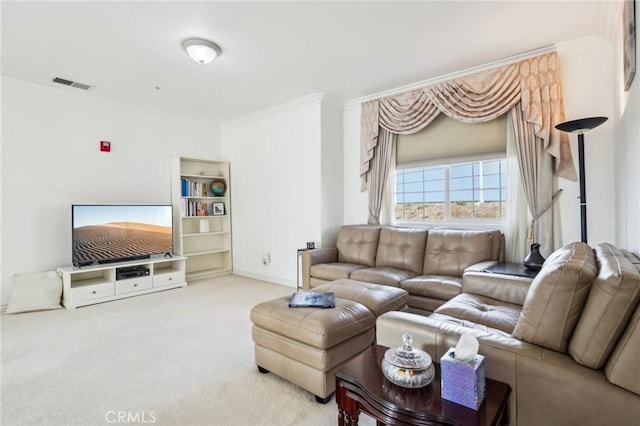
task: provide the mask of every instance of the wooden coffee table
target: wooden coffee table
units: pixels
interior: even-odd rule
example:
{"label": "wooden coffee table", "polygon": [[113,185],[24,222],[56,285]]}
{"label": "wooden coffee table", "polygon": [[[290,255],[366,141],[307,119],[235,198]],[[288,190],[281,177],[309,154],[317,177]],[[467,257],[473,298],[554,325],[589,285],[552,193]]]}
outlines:
{"label": "wooden coffee table", "polygon": [[388,348],[383,346],[376,346],[362,353],[341,366],[336,372],[336,401],[338,405],[338,425],[343,426],[357,425],[360,412],[364,412],[376,419],[378,425],[386,424],[399,425],[507,425],[509,421],[508,402],[510,387],[506,384],[486,378],[486,397],[478,411],[473,410],[441,398],[440,367],[435,363],[436,375],[432,383],[421,389],[406,389],[393,384],[384,377],[381,368],[381,363]]}

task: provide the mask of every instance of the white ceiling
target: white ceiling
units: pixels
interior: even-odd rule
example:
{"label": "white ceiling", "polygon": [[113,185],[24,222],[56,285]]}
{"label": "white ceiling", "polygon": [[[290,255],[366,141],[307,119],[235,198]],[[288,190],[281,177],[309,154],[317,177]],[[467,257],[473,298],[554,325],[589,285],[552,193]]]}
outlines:
{"label": "white ceiling", "polygon": [[[345,101],[442,75],[548,45],[600,34],[607,1],[510,1],[333,2],[37,2],[2,2],[2,75],[76,92],[80,90],[54,85],[50,80],[55,76],[95,86],[86,96],[101,97],[156,109],[198,117],[226,120],[314,93],[322,92]],[[209,39],[220,45],[223,51],[221,56],[208,65],[200,65],[190,60],[181,47],[183,40],[193,37]]]}

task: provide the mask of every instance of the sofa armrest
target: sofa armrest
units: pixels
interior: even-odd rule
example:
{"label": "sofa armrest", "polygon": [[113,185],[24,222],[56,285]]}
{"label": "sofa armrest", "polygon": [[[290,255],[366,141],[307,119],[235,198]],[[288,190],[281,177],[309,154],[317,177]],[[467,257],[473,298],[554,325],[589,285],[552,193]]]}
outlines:
{"label": "sofa armrest", "polygon": [[466,268],[464,272],[482,272],[499,263],[498,261],[488,260],[489,261],[484,261],[471,265],[470,266]]}
{"label": "sofa armrest", "polygon": [[512,361],[515,354],[536,358],[541,356],[543,349],[536,345],[519,340],[499,331],[444,315],[434,315],[427,317],[407,312],[393,311],[382,314],[376,319],[376,334],[377,344],[392,347],[402,346],[403,342],[402,336],[406,331],[412,335],[413,345],[427,352],[437,363],[450,347],[455,347],[461,334],[466,333],[473,334],[478,340],[485,353],[488,352],[503,351]]}
{"label": "sofa armrest", "polygon": [[480,345],[479,353],[485,356],[486,377],[506,383],[511,387],[512,392],[509,403],[511,415],[516,419],[517,413],[516,402],[517,398],[516,391],[516,358],[519,354],[537,359],[543,351],[540,347],[500,334],[496,334],[476,328],[469,328],[457,322],[444,321],[410,313],[394,311],[385,313],[376,319],[376,334],[377,344],[389,347],[397,347],[402,345],[402,334],[406,332],[412,335],[412,345],[421,349],[428,353],[434,362],[440,362],[440,358],[446,353],[449,348],[456,346],[460,336],[464,333],[470,333],[478,339]]}
{"label": "sofa armrest", "polygon": [[498,274],[471,270],[467,270],[463,275],[463,279],[462,292],[474,294],[522,306],[523,305],[528,291],[533,278],[510,275]]}
{"label": "sofa armrest", "polygon": [[308,290],[310,289],[310,279],[311,275],[310,270],[312,266],[316,264],[338,262],[338,253],[337,248],[318,248],[320,249],[307,250],[302,253],[302,275],[303,289]]}

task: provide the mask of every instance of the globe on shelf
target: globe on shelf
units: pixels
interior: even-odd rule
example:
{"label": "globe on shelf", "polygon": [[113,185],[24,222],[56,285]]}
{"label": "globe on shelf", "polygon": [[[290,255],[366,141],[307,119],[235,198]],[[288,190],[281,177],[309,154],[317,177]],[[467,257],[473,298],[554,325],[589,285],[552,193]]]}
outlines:
{"label": "globe on shelf", "polygon": [[224,195],[226,191],[226,183],[224,180],[216,179],[217,180],[213,180],[210,184],[210,190],[213,196],[224,196]]}

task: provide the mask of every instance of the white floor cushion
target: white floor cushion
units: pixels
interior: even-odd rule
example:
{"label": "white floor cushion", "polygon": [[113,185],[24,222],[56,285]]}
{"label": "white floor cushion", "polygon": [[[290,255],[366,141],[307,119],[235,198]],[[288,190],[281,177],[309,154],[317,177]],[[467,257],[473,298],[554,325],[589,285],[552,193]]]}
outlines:
{"label": "white floor cushion", "polygon": [[56,271],[48,271],[48,272],[25,274],[14,274],[14,285],[8,307],[5,313],[9,314],[42,310],[58,309],[61,308],[62,280]]}

